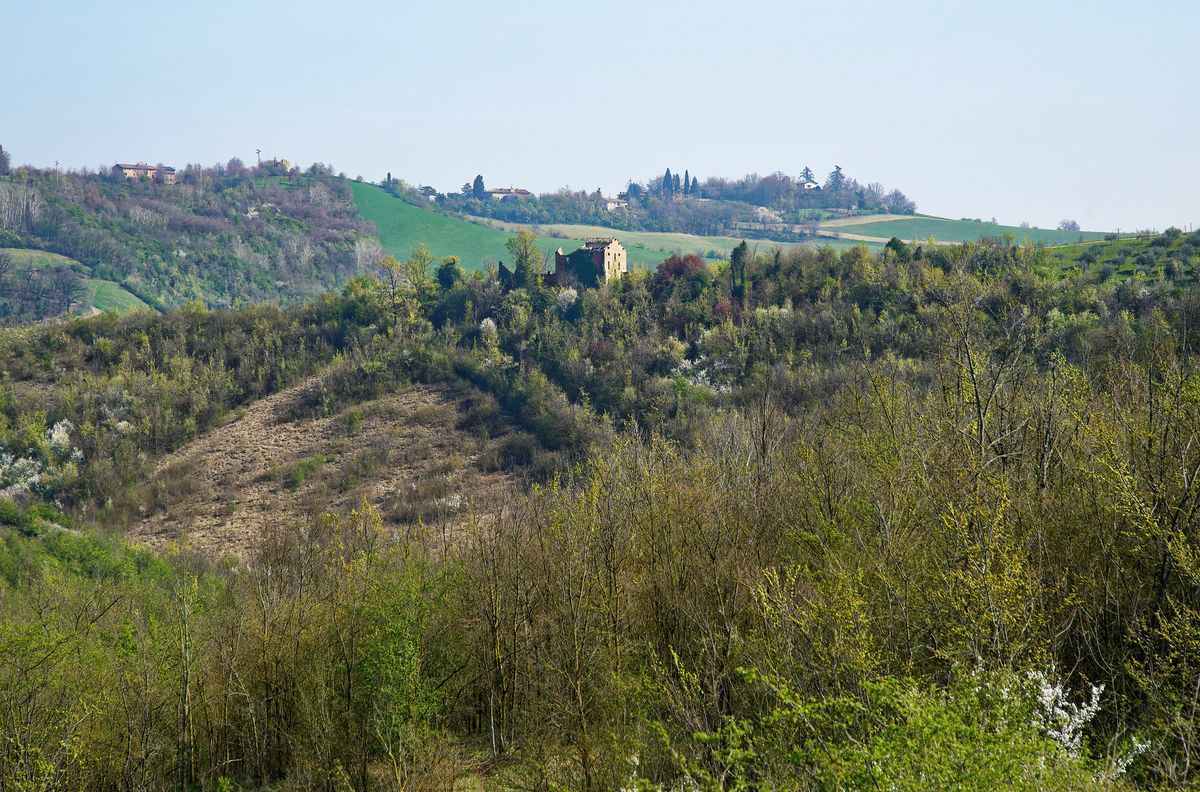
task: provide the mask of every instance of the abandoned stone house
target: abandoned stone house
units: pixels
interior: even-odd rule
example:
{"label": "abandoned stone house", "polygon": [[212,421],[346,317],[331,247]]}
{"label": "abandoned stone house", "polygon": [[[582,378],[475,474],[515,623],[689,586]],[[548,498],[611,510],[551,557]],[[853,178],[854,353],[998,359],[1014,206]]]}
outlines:
{"label": "abandoned stone house", "polygon": [[544,273],[544,282],[548,285],[566,286],[576,282],[585,287],[592,287],[620,277],[628,271],[626,250],[618,239],[601,237],[588,239],[583,246],[567,255],[560,247],[556,252],[552,271]]}
{"label": "abandoned stone house", "polygon": [[172,167],[160,165],[149,165],[144,163],[132,164],[125,164],[119,163],[113,166],[111,170],[114,177],[130,180],[139,180],[143,178],[162,184],[176,184],[176,170]]}

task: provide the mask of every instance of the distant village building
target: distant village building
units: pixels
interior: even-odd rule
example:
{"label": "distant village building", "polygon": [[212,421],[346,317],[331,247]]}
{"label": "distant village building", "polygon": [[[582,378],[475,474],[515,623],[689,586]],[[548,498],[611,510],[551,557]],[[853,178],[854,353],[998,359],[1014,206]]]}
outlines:
{"label": "distant village building", "polygon": [[800,186],[805,190],[820,189],[820,185],[816,182],[811,180],[805,180],[800,182]]}
{"label": "distant village building", "polygon": [[533,197],[533,193],[527,190],[520,188],[504,188],[488,189],[483,192],[494,200],[525,200]]}
{"label": "distant village building", "polygon": [[556,252],[553,272],[545,273],[544,281],[547,285],[566,286],[573,280],[586,287],[591,287],[620,277],[628,271],[626,250],[618,239],[601,237],[588,239],[582,247],[567,255],[560,247]]}
{"label": "distant village building", "polygon": [[126,164],[118,163],[112,167],[112,173],[114,177],[130,180],[139,180],[144,178],[161,184],[176,184],[176,170],[172,167],[160,165],[149,165],[144,163],[134,164]]}
{"label": "distant village building", "polygon": [[603,198],[601,199],[606,211],[611,212],[621,208],[625,208],[628,204],[628,201],[623,198],[620,197],[616,198]]}

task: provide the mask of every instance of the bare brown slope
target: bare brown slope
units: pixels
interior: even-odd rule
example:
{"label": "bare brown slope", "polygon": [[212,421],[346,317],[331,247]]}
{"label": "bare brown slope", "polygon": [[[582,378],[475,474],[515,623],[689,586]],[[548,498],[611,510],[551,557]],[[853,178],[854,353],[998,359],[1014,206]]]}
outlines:
{"label": "bare brown slope", "polygon": [[325,512],[347,512],[365,500],[379,510],[391,531],[415,531],[419,517],[434,540],[445,541],[473,514],[489,516],[518,491],[515,477],[482,469],[484,442],[457,427],[461,397],[446,386],[416,386],[317,420],[283,420],[289,406],[315,379],[254,403],[227,422],[161,460],[152,479],[153,504],[132,530],[133,537],[159,548],[181,540],[201,552],[247,557],[269,529],[291,526]]}

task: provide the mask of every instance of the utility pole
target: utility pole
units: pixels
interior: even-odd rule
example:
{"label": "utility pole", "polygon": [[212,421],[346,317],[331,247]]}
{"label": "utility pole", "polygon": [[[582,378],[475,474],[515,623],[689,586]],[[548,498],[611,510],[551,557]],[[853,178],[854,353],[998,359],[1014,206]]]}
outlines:
{"label": "utility pole", "polygon": [[261,166],[261,149],[256,148],[256,152],[257,164],[259,166]]}

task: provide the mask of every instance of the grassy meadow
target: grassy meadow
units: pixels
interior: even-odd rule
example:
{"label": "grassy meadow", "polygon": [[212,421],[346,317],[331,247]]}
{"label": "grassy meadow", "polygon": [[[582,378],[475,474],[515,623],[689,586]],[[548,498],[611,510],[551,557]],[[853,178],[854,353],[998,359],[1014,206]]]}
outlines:
{"label": "grassy meadow", "polygon": [[945,242],[961,242],[974,241],[984,237],[1001,237],[1006,233],[1011,233],[1017,243],[1027,240],[1055,245],[1103,238],[1105,232],[1074,232],[1051,229],[1026,228],[990,223],[982,223],[966,220],[954,220],[921,215],[916,215],[909,218],[843,225],[827,229],[847,234],[854,234],[884,238],[898,237],[907,240],[923,240],[932,237]]}

